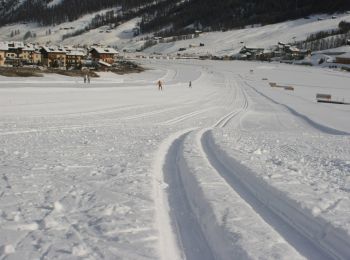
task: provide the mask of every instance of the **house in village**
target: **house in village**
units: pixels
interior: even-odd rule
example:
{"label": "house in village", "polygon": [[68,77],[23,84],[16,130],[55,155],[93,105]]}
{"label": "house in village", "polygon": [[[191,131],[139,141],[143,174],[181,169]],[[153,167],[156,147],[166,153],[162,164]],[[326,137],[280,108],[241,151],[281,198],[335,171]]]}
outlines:
{"label": "house in village", "polygon": [[93,61],[101,63],[113,64],[115,61],[119,53],[115,50],[116,49],[111,48],[93,47],[90,51],[91,56]]}
{"label": "house in village", "polygon": [[36,65],[42,64],[42,55],[40,51],[41,50],[37,50],[37,48],[32,54],[32,58],[33,64],[38,64]]}
{"label": "house in village", "polygon": [[0,67],[6,64],[16,66],[26,65],[41,64],[48,67],[77,67],[81,66],[82,59],[86,56],[85,49],[72,48],[66,49],[61,47],[51,46],[49,47],[45,46],[40,48],[34,44],[24,44],[20,42],[4,42],[0,44]]}
{"label": "house in village", "polygon": [[11,65],[16,66],[20,66],[21,64],[21,59],[20,57],[25,46],[24,45],[22,42],[9,42],[11,43],[6,43],[7,45],[6,58],[5,63]]}
{"label": "house in village", "polygon": [[287,57],[291,59],[303,59],[307,56],[311,54],[311,51],[309,50],[302,50],[294,46],[286,45],[285,46],[284,51]]}
{"label": "house in village", "polygon": [[311,54],[311,50],[300,50],[299,48],[280,42],[277,43],[279,44],[268,49],[253,47],[248,47],[244,46],[240,51],[239,54],[233,56],[234,59],[249,60],[260,60],[264,61],[279,60],[300,60]]}
{"label": "house in village", "polygon": [[350,53],[344,53],[344,54],[337,56],[336,57],[335,62],[339,64],[348,64],[346,65],[350,64]]}
{"label": "house in village", "polygon": [[0,44],[0,66],[4,66],[5,64],[6,57],[6,53],[8,49],[8,48],[7,44],[1,43]]}
{"label": "house in village", "polygon": [[25,63],[33,64],[33,53],[35,52],[35,48],[32,46],[25,46],[22,50],[22,51],[19,55],[20,60],[24,62]]}
{"label": "house in village", "polygon": [[82,64],[82,60],[86,57],[86,53],[81,49],[71,49],[67,51],[66,56],[66,65],[67,67],[80,68]]}
{"label": "house in village", "polygon": [[26,64],[40,64],[41,60],[41,53],[36,49],[34,45],[30,45],[30,44],[25,45],[21,42],[4,42],[0,43],[0,66],[2,66],[6,64],[9,65],[16,66],[20,66]]}
{"label": "house in village", "polygon": [[22,64],[32,64],[30,65],[37,64],[41,64],[41,56],[42,56],[39,50],[33,45],[26,45],[22,50],[21,54],[19,56],[20,59]]}
{"label": "house in village", "polygon": [[49,47],[43,46],[40,50],[40,52],[42,56],[42,63],[44,66],[56,68],[61,67],[66,67],[67,61],[66,51],[64,48],[55,46]]}
{"label": "house in village", "polygon": [[255,60],[264,52],[264,48],[250,47],[243,46],[239,53],[243,56],[247,58],[245,59]]}
{"label": "house in village", "polygon": [[311,55],[311,51],[310,50],[306,50],[300,49],[296,47],[289,44],[286,44],[282,42],[278,42],[278,45],[277,49],[281,54],[280,58],[281,57],[286,60],[299,60],[303,59],[307,56]]}
{"label": "house in village", "polygon": [[275,57],[275,52],[271,49],[265,49],[265,50],[257,55],[257,59],[263,61],[269,61],[273,58]]}

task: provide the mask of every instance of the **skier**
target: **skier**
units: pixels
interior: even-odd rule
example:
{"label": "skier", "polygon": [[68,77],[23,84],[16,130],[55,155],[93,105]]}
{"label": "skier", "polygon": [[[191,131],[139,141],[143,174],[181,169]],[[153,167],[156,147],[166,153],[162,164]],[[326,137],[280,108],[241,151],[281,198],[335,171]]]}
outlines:
{"label": "skier", "polygon": [[193,82],[189,81],[189,88],[192,88],[192,83]]}
{"label": "skier", "polygon": [[157,84],[158,86],[158,90],[161,91],[163,90],[163,84],[161,80],[158,80]]}
{"label": "skier", "polygon": [[87,78],[87,80],[90,85],[90,75],[88,73]]}
{"label": "skier", "polygon": [[84,78],[84,83],[88,82],[87,81],[87,75],[85,73]]}

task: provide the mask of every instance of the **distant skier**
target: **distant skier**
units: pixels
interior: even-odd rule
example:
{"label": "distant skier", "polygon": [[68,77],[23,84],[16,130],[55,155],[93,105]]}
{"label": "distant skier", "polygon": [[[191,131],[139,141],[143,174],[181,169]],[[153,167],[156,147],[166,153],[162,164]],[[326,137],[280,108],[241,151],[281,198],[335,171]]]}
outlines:
{"label": "distant skier", "polygon": [[88,73],[87,78],[88,84],[90,84],[90,75]]}
{"label": "distant skier", "polygon": [[193,82],[189,81],[189,88],[192,88],[192,83]]}
{"label": "distant skier", "polygon": [[163,90],[163,84],[161,80],[158,80],[157,84],[158,86],[158,90],[161,91]]}
{"label": "distant skier", "polygon": [[88,82],[87,81],[87,75],[85,73],[84,78],[84,83]]}

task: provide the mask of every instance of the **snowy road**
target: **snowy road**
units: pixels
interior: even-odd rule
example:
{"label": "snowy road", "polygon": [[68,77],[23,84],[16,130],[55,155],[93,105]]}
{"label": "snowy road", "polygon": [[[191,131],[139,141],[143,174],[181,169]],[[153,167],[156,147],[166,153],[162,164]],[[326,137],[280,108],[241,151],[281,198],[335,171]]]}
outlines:
{"label": "snowy road", "polygon": [[[350,259],[350,106],[319,104],[314,101],[316,93],[330,93],[335,98],[350,101],[350,75],[339,72],[276,64],[196,61],[159,61],[143,61],[149,70],[141,74],[118,76],[106,73],[87,87],[78,80],[60,76],[51,76],[28,80],[0,78],[0,259],[256,259]],[[269,87],[269,81],[295,87],[294,91]],[[157,91],[155,83],[159,78],[165,82],[165,91]],[[187,87],[190,80],[193,88]]]}

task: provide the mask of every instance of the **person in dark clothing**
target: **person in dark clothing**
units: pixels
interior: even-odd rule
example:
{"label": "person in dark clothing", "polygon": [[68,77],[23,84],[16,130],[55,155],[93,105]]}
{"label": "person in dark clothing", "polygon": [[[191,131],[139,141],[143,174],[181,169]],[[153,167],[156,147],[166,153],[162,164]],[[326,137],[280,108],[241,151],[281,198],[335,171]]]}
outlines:
{"label": "person in dark clothing", "polygon": [[158,80],[157,84],[158,86],[158,90],[161,91],[163,90],[163,84],[161,80]]}

